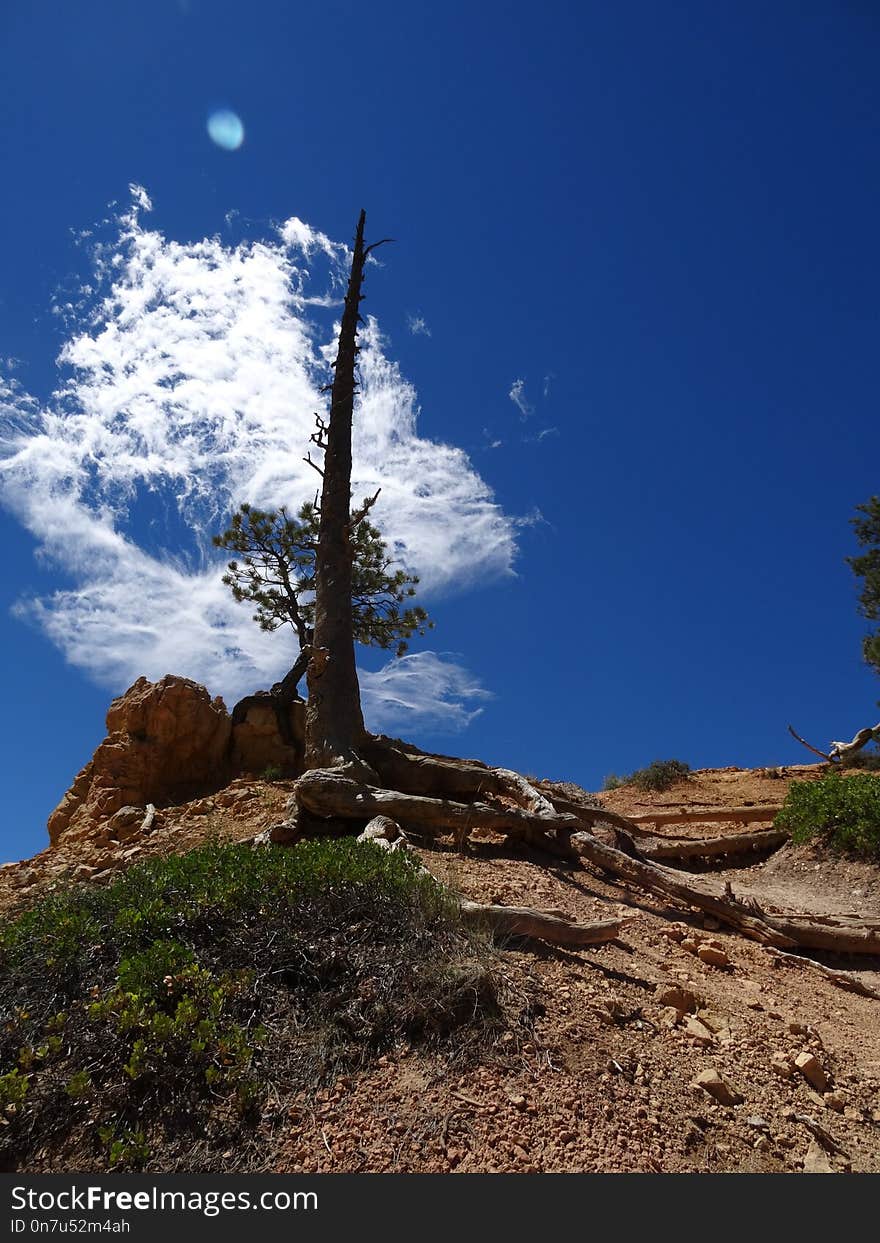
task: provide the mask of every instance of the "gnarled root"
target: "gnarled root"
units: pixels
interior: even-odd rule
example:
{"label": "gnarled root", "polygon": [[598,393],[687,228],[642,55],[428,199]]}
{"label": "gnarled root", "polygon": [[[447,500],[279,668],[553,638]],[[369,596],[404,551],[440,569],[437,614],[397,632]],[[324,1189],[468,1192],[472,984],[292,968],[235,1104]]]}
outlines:
{"label": "gnarled root", "polygon": [[[475,828],[485,829],[569,860],[580,857],[625,882],[703,910],[745,936],[780,950],[827,950],[837,953],[880,954],[880,923],[853,916],[834,917],[811,914],[768,914],[752,903],[735,899],[728,884],[723,890],[700,884],[673,869],[647,861],[645,848],[665,851],[668,844],[627,819],[601,808],[573,805],[562,812],[520,775],[474,762],[431,756],[374,738],[365,749],[365,756],[385,780],[390,772],[410,787],[427,788],[435,781],[447,798],[365,785],[341,769],[309,770],[295,785],[293,800],[296,809],[320,820],[368,821],[380,815],[417,833],[451,831],[461,847]],[[635,845],[631,854],[600,841],[589,829],[602,821],[618,827]],[[695,843],[679,840],[677,858],[721,849],[713,839]],[[771,833],[742,835],[749,849],[769,844]],[[472,801],[460,801],[447,796],[453,791]],[[479,796],[493,798],[493,803],[481,801]]]}

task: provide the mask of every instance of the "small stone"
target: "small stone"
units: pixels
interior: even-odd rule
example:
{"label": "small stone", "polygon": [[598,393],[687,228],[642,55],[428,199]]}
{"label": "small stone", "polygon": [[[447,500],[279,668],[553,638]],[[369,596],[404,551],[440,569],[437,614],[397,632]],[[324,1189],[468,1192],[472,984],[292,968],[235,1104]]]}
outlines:
{"label": "small stone", "polygon": [[746,1118],[746,1125],[761,1130],[769,1130],[769,1123],[762,1117],[758,1115],[752,1115]]}
{"label": "small stone", "polygon": [[805,1173],[835,1173],[834,1169],[829,1160],[828,1156],[814,1139],[810,1144],[803,1160],[803,1168]]}
{"label": "small stone", "polygon": [[755,1142],[753,1146],[756,1151],[767,1151],[771,1146],[771,1140],[765,1135],[761,1135]]}
{"label": "small stone", "polygon": [[680,985],[659,985],[656,998],[657,1002],[661,1007],[671,1007],[682,1014],[697,1011],[699,1004],[699,1000],[694,993]]}
{"label": "small stone", "polygon": [[843,1112],[845,1118],[852,1121],[863,1122],[864,1120],[864,1115],[861,1109],[853,1107],[845,1107]]}
{"label": "small stone", "polygon": [[722,949],[710,944],[703,944],[698,947],[697,951],[697,955],[701,961],[707,964],[722,968],[726,967],[730,965],[730,959],[726,952]]}
{"label": "small stone", "polygon": [[519,1110],[524,1110],[526,1105],[526,1098],[522,1095],[511,1095],[509,1098],[512,1105]]}
{"label": "small stone", "polygon": [[811,1053],[805,1052],[798,1055],[795,1059],[795,1066],[811,1086],[821,1093],[828,1091],[829,1087],[828,1079],[821,1065],[815,1055]]}
{"label": "small stone", "polygon": [[809,1031],[808,1026],[796,1021],[790,1021],[787,1025],[787,1029],[791,1034],[798,1035],[807,1035]]}
{"label": "small stone", "polygon": [[691,954],[696,954],[700,944],[694,939],[686,936],[681,942],[681,947]]}
{"label": "small stone", "polygon": [[714,1034],[725,1043],[730,1040],[730,1027],[728,1017],[718,1012],[708,1009],[700,1009],[697,1014],[697,1018]]}
{"label": "small stone", "polygon": [[683,1030],[686,1037],[702,1047],[708,1047],[714,1043],[714,1037],[712,1033],[699,1019],[692,1015],[687,1015],[684,1021]]}
{"label": "small stone", "polygon": [[824,1103],[826,1107],[840,1113],[844,1112],[844,1103],[841,1097],[835,1093],[831,1092],[824,1092],[823,1097]]}
{"label": "small stone", "polygon": [[692,1086],[700,1088],[720,1104],[730,1106],[742,1103],[744,1097],[724,1080],[713,1067],[700,1072],[692,1082]]}
{"label": "small stone", "polygon": [[685,938],[686,934],[685,930],[681,925],[673,924],[663,929],[663,934],[669,939],[679,943]]}

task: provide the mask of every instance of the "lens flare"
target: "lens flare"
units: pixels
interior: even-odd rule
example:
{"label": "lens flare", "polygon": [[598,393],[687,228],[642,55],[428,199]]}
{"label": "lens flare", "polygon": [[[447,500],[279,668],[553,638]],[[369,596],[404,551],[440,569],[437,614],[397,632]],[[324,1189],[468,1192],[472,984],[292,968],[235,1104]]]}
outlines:
{"label": "lens flare", "polygon": [[243,144],[245,132],[242,120],[231,110],[223,109],[212,112],[209,116],[207,123],[207,131],[212,141],[221,148],[231,151],[237,150]]}

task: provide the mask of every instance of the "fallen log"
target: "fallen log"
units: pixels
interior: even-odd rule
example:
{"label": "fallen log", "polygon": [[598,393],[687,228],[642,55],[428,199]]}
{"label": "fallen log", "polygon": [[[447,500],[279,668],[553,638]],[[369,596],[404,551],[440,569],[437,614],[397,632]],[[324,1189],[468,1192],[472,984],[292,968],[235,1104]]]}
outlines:
{"label": "fallen log", "polygon": [[656,826],[669,824],[726,822],[747,823],[772,821],[781,810],[781,805],[771,805],[755,806],[749,805],[730,808],[697,808],[673,810],[653,810],[630,815],[629,820],[636,824],[652,823]]}
{"label": "fallen log", "polygon": [[638,840],[637,848],[644,857],[654,860],[669,859],[681,860],[722,856],[757,851],[775,850],[789,840],[789,833],[783,830],[770,829],[747,833],[715,836],[711,838],[685,839],[665,839],[661,837],[652,837]]}
{"label": "fallen log", "polygon": [[493,934],[513,935],[531,937],[569,947],[575,947],[606,943],[619,937],[622,927],[631,920],[625,918],[582,924],[531,908],[481,904],[462,899],[460,903],[461,913],[466,923],[491,930]]}
{"label": "fallen log", "polygon": [[589,833],[578,833],[572,837],[572,845],[594,864],[652,892],[674,897],[708,913],[748,937],[779,949],[820,949],[840,953],[880,954],[880,928],[872,921],[864,921],[854,917],[837,917],[808,914],[771,914],[733,898],[729,884],[719,893],[682,879],[682,875],[669,868],[635,859],[599,841]]}
{"label": "fallen log", "polygon": [[689,859],[776,849],[790,837],[786,831],[771,829],[742,834],[732,834],[708,838],[693,838],[656,836],[642,826],[648,823],[656,825],[692,822],[772,820],[780,810],[778,806],[759,808],[710,809],[705,811],[647,812],[628,817],[604,808],[580,804],[548,792],[548,798],[556,812],[577,815],[585,826],[604,824],[622,830],[630,836],[639,854],[649,859]]}
{"label": "fallen log", "polygon": [[600,868],[628,882],[654,893],[667,897],[672,897],[706,912],[749,938],[781,949],[794,948],[797,943],[789,936],[771,927],[745,905],[701,886],[693,881],[684,881],[680,872],[634,858],[598,840],[589,833],[582,832],[573,835],[572,844],[581,855]]}

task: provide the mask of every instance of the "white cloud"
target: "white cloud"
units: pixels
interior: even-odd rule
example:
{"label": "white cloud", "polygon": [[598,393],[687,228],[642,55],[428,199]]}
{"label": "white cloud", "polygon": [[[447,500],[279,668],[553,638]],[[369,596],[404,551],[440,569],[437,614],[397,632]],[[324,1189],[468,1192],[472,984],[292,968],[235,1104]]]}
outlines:
{"label": "white cloud", "polygon": [[432,335],[431,331],[423,317],[410,314],[407,317],[407,325],[411,334],[416,335],[423,335],[430,338]]}
{"label": "white cloud", "polygon": [[534,413],[534,408],[525,396],[525,381],[522,379],[518,379],[513,382],[508,395],[511,401],[516,405],[520,412],[520,416],[524,420]]}
{"label": "white cloud", "polygon": [[383,729],[404,718],[441,724],[447,728],[458,729],[465,726],[484,709],[480,706],[471,709],[466,706],[480,700],[486,700],[492,697],[467,670],[447,654],[421,651],[389,662],[377,673],[363,672],[359,673],[364,711],[377,729]]}
{"label": "white cloud", "polygon": [[323,233],[313,228],[297,217],[292,217],[283,223],[279,230],[279,234],[286,245],[293,249],[299,249],[308,259],[315,250],[321,251],[333,260],[346,255],[347,249],[343,244],[335,243]]}
{"label": "white cloud", "polygon": [[[19,603],[18,613],[37,622],[71,661],[117,692],[141,674],[183,673],[232,699],[276,680],[295,655],[281,635],[263,635],[219,580],[224,563],[209,541],[239,502],[296,507],[315,493],[316,476],[302,460],[316,411],[325,411],[335,329],[314,317],[343,279],[347,249],[294,217],[279,228],[277,238],[226,247],[217,237],[186,244],[170,240],[141,223],[151,201],[142,187],[132,187],[132,206],[119,217],[113,238],[95,247],[97,286],[88,320],[73,306],[76,325],[59,355],[64,383],[44,404],[0,378],[0,496],[37,539],[42,560],[63,576],[58,591]],[[511,571],[515,530],[462,450],[418,437],[416,392],[386,355],[378,324],[370,318],[361,336],[361,397],[355,432],[354,497],[383,488],[373,514],[396,558],[421,576],[424,597]],[[480,688],[457,663],[430,653],[418,653],[364,677],[364,705],[373,724],[412,714],[455,726],[466,723]]]}

